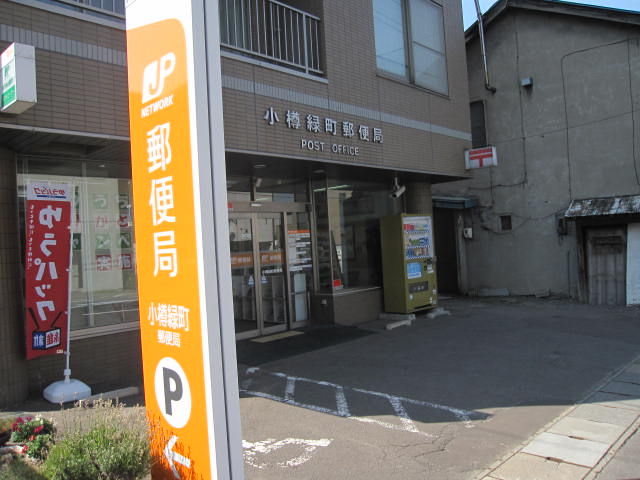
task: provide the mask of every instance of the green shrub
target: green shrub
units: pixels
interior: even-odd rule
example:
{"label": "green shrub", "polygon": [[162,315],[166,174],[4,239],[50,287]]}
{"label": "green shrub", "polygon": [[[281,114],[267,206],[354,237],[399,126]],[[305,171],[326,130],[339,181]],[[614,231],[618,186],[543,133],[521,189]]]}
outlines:
{"label": "green shrub", "polygon": [[[59,439],[50,452],[44,466],[44,472],[50,480],[132,480],[142,478],[150,469],[150,453],[148,439],[148,431],[144,417],[128,411],[123,406],[106,402],[98,402],[84,419],[85,423],[76,430]],[[87,407],[76,407],[82,409]]]}

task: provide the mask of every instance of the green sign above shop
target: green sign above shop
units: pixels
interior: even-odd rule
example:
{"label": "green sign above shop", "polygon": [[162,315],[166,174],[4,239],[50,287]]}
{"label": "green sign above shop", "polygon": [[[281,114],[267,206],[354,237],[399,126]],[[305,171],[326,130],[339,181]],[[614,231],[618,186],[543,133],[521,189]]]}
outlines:
{"label": "green sign above shop", "polygon": [[37,102],[35,58],[35,48],[29,45],[13,43],[0,55],[0,69],[2,85],[1,110],[4,113],[8,113],[19,114],[25,111]]}

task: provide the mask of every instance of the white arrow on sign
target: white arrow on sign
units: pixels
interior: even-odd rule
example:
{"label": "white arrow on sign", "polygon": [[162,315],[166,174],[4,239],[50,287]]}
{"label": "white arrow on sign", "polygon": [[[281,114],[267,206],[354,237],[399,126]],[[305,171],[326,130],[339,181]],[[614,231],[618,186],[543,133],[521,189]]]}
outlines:
{"label": "white arrow on sign", "polygon": [[170,438],[164,450],[164,453],[171,468],[175,478],[178,480],[182,479],[181,478],[174,464],[176,462],[188,468],[192,467],[191,466],[191,460],[173,451],[173,447],[179,438],[175,435]]}

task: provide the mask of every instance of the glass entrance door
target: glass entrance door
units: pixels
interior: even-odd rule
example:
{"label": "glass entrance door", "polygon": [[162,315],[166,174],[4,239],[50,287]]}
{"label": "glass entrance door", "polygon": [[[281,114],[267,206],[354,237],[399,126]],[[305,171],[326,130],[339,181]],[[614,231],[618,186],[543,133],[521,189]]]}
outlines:
{"label": "glass entrance door", "polygon": [[283,213],[260,212],[256,213],[230,213],[229,218],[230,245],[235,326],[237,339],[248,338],[286,330],[290,326],[288,302],[287,263],[285,250],[284,219]]}
{"label": "glass entrance door", "polygon": [[253,332],[259,330],[259,325],[256,306],[256,280],[254,256],[254,231],[253,222],[250,214],[235,214],[229,218],[230,253],[231,259],[231,277],[233,296],[235,326],[236,334],[241,334],[245,332]]}
{"label": "glass entrance door", "polygon": [[286,261],[284,247],[284,239],[283,218],[281,213],[265,213],[261,212],[254,214],[254,220],[257,224],[257,238],[259,257],[260,284],[258,289],[260,301],[261,333],[270,333],[286,329],[288,323],[286,273]]}

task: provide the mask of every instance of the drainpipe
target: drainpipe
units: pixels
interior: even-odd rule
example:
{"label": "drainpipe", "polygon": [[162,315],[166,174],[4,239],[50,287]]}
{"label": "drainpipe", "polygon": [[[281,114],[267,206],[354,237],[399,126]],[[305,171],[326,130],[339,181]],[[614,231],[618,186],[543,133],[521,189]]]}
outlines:
{"label": "drainpipe", "polygon": [[478,21],[477,22],[479,34],[479,38],[481,47],[481,51],[483,63],[485,78],[485,89],[492,93],[496,93],[496,88],[490,85],[486,51],[484,34],[483,21],[482,15],[480,7],[479,0],[475,0],[475,3]]}

